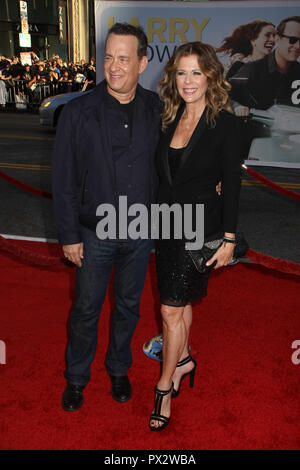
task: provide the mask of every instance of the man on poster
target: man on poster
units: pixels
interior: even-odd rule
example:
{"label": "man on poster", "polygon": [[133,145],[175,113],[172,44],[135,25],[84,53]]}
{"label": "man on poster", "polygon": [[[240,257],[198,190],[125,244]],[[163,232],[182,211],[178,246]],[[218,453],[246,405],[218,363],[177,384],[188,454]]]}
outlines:
{"label": "man on poster", "polygon": [[267,109],[275,104],[282,104],[292,106],[297,105],[293,99],[294,90],[293,85],[295,81],[300,79],[300,63],[296,61],[300,55],[300,16],[294,16],[282,20],[278,26],[275,41],[276,47],[273,52],[262,59],[246,64],[240,68],[237,74],[231,77],[230,81],[232,88],[230,95],[233,101],[233,107],[238,115],[243,116],[248,116],[250,112],[250,108],[263,109]]}

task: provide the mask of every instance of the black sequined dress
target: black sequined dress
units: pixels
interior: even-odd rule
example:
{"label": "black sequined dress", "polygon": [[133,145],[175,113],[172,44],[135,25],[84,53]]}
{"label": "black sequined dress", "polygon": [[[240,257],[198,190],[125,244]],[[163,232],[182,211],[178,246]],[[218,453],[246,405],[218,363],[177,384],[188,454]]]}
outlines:
{"label": "black sequined dress", "polygon": [[[184,306],[205,296],[209,277],[209,273],[200,274],[194,266],[188,253],[185,249],[185,240],[179,240],[170,238],[169,240],[161,239],[156,242],[156,264],[158,288],[160,293],[160,300],[162,304],[173,306]],[[179,167],[182,154],[184,149],[176,149],[169,147],[168,157],[171,174],[173,178]]]}

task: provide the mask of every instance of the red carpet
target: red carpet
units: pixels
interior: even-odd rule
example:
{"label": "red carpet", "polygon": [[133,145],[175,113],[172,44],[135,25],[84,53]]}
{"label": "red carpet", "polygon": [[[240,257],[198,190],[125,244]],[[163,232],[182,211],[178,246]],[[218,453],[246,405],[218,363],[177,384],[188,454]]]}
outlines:
{"label": "red carpet", "polygon": [[[28,267],[1,255],[1,314],[0,339],[6,343],[6,364],[0,366],[0,449],[153,449],[157,450],[180,449],[300,449],[300,367],[291,362],[293,340],[300,340],[299,278],[252,266],[242,264],[214,273],[209,284],[208,297],[194,307],[194,322],[191,340],[192,353],[198,363],[195,386],[192,392],[185,382],[180,397],[173,401],[172,416],[169,427],[161,433],[154,433],[148,430],[148,417],[153,407],[153,387],[159,376],[160,364],[145,357],[142,351],[143,342],[159,332],[157,321],[157,297],[154,274],[154,262],[150,263],[148,276],[141,303],[141,317],[133,342],[134,365],[129,372],[134,391],[132,400],[124,404],[117,404],[109,394],[110,382],[103,365],[108,340],[111,291],[108,296],[99,324],[99,347],[92,371],[92,380],[85,390],[85,405],[76,413],[67,413],[62,410],[60,404],[65,382],[63,375],[66,337],[66,324],[73,294],[74,272],[72,268],[57,272]],[[57,254],[57,246],[22,242],[22,245],[49,255]]]}

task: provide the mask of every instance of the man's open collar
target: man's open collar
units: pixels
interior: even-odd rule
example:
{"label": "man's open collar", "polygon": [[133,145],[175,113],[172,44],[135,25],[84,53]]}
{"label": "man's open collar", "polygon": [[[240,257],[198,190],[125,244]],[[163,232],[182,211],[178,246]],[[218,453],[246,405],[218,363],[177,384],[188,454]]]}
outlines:
{"label": "man's open collar", "polygon": [[[96,107],[100,106],[102,102],[113,105],[119,101],[108,93],[106,80],[105,79],[99,83],[93,90],[89,95],[86,104],[86,106]],[[138,84],[136,89],[135,98],[137,98],[140,104],[144,103],[144,90],[142,86]]]}
{"label": "man's open collar", "polygon": [[[275,57],[275,49],[271,54],[267,56],[268,68],[269,74],[277,72],[280,73],[278,69]],[[292,62],[287,70],[284,75],[293,74],[295,69],[296,69],[297,72],[299,66],[299,62],[295,61],[296,62]]]}
{"label": "man's open collar", "polygon": [[[107,84],[105,81],[105,85],[103,90],[104,100],[109,106],[116,106],[120,105],[120,102],[113,96],[109,93],[107,88]],[[132,101],[135,100],[136,97],[139,93],[138,88],[139,90],[139,85],[138,85],[134,96]]]}

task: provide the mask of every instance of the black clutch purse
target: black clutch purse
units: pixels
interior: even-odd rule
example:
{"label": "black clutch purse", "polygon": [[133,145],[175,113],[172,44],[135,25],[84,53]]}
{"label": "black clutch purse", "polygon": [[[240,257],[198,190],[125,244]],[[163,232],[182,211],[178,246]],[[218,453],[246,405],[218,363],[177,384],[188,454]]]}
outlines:
{"label": "black clutch purse", "polygon": [[[196,269],[201,273],[205,273],[209,271],[217,264],[217,259],[210,266],[206,266],[206,262],[214,255],[223,242],[223,238],[217,238],[217,239],[205,242],[203,246],[200,250],[187,250],[191,258]],[[239,258],[245,255],[245,254],[249,248],[249,246],[243,234],[238,232],[236,235],[236,242],[233,257],[233,261],[235,261]]]}

